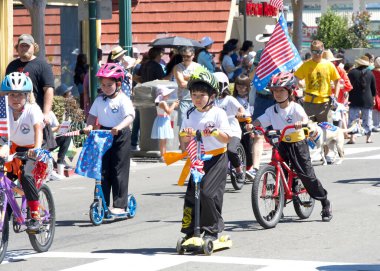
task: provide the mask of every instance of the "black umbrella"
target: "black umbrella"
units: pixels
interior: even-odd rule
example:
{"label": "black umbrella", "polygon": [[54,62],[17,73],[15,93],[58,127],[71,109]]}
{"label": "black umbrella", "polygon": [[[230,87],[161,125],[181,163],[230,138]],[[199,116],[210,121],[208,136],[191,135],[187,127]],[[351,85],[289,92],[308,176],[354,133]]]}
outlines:
{"label": "black umbrella", "polygon": [[150,43],[149,46],[153,47],[168,48],[174,48],[182,46],[189,46],[193,47],[202,48],[204,47],[198,41],[191,39],[183,37],[177,36],[173,36],[175,37],[166,37],[157,39]]}

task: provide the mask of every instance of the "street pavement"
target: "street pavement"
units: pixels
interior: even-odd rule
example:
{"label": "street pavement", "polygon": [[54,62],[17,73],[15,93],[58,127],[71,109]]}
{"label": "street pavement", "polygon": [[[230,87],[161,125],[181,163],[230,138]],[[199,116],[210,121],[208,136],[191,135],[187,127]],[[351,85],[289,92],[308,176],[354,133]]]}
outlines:
{"label": "street pavement", "polygon": [[[366,145],[364,137],[359,137],[356,145],[345,145],[346,157],[342,165],[315,166],[316,172],[329,194],[329,198],[333,204],[333,220],[328,223],[321,222],[320,212],[322,206],[317,202],[313,213],[308,220],[298,220],[291,203],[284,210],[284,218],[274,229],[264,230],[255,220],[251,205],[251,183],[247,183],[241,191],[236,191],[227,182],[223,211],[225,222],[225,233],[231,236],[234,245],[231,249],[215,252],[212,256],[196,255],[177,256],[175,249],[177,239],[182,235],[179,233],[185,187],[175,185],[184,161],[167,167],[161,163],[148,162],[138,158],[135,165],[131,167],[130,182],[130,192],[135,195],[138,205],[136,217],[129,220],[109,222],[96,227],[91,224],[88,213],[93,196],[94,180],[76,176],[59,181],[52,181],[48,183],[53,193],[56,206],[57,222],[55,240],[49,252],[38,254],[34,252],[25,233],[16,234],[11,230],[8,252],[0,270],[14,271],[29,270],[75,271],[84,270],[228,270],[236,271],[245,270],[269,271],[274,270],[320,270],[324,271],[359,270],[380,270],[380,134],[374,134],[374,143]],[[265,157],[264,161],[268,161],[269,153]]]}

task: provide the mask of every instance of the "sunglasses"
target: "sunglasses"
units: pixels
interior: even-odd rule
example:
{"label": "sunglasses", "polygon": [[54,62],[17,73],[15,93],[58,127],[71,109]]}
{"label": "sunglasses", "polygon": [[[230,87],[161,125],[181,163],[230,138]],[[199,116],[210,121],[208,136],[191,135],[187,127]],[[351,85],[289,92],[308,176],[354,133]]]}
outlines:
{"label": "sunglasses", "polygon": [[311,50],[311,53],[315,54],[320,55],[324,52],[323,51],[322,49],[318,50]]}

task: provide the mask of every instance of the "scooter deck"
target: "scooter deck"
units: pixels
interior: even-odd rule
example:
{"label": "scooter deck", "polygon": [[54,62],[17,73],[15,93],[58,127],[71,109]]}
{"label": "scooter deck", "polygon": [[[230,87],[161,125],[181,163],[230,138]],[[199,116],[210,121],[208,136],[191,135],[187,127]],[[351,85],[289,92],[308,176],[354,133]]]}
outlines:
{"label": "scooter deck", "polygon": [[[205,239],[204,239],[200,237],[192,237],[187,240],[182,244],[182,248],[187,251],[198,251],[203,250],[203,248],[205,244]],[[232,241],[228,235],[224,235],[219,238],[219,239],[212,241],[213,245],[213,251],[219,250],[222,249],[231,248],[232,246]]]}

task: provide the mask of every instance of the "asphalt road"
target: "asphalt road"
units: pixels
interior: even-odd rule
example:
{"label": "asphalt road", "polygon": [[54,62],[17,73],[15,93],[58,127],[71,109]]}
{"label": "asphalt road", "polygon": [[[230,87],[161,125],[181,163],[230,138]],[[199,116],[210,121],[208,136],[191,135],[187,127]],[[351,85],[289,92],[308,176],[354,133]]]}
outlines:
{"label": "asphalt road", "polygon": [[57,221],[56,233],[53,245],[48,253],[36,254],[33,250],[25,233],[17,234],[11,232],[8,250],[4,263],[0,266],[0,270],[15,271],[28,270],[99,270],[121,268],[125,270],[273,270],[380,270],[380,134],[374,134],[375,143],[366,144],[362,136],[355,145],[346,145],[346,158],[342,165],[316,166],[317,175],[323,183],[333,204],[333,220],[329,223],[323,223],[320,216],[321,206],[317,202],[312,216],[306,220],[298,219],[291,204],[284,209],[284,218],[274,229],[264,230],[255,220],[251,205],[251,183],[246,184],[241,191],[234,191],[231,184],[227,184],[224,202],[225,233],[230,235],[233,241],[233,247],[227,250],[216,252],[211,256],[195,255],[178,256],[175,251],[176,241],[181,235],[179,231],[185,188],[175,185],[181,169],[181,163],[167,167],[162,164],[138,162],[131,170],[130,190],[136,197],[138,204],[137,216],[131,220],[116,221],[96,227],[90,223],[88,212],[93,196],[94,181],[80,177],[73,177],[59,181],[52,181],[47,183],[53,192],[56,205]]}

